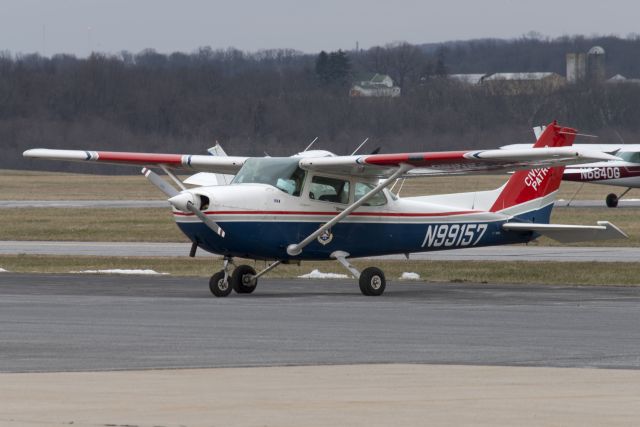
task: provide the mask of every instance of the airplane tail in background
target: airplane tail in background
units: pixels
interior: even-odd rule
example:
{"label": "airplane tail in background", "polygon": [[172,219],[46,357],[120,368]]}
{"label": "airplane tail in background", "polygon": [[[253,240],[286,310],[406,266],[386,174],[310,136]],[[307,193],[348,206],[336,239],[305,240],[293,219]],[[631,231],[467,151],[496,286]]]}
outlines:
{"label": "airplane tail in background", "polygon": [[[544,168],[516,171],[505,185],[490,209],[491,212],[506,211],[506,213],[515,214],[547,206],[553,203],[555,193],[558,189],[561,182],[565,166],[560,167]],[[533,146],[534,148],[571,146],[575,138],[576,129],[558,126],[555,122],[545,128]],[[549,222],[547,217],[545,222]]]}

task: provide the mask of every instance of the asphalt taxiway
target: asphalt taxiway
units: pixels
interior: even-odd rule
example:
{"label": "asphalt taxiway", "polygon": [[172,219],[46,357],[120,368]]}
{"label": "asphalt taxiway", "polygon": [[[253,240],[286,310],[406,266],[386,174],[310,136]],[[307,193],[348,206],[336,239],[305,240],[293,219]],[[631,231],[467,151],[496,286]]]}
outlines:
{"label": "asphalt taxiway", "polygon": [[254,294],[215,298],[209,294],[206,278],[86,275],[47,275],[0,273],[0,372],[83,371],[164,368],[188,368],[383,363],[471,364],[561,367],[640,368],[640,287],[574,287],[440,283],[390,283],[383,297],[362,297],[354,281],[263,280]]}

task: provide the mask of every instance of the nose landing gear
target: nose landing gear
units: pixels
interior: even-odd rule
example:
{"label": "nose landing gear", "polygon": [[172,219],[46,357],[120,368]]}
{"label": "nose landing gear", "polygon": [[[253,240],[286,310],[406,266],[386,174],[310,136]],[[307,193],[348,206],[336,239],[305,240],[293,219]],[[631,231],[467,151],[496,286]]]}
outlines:
{"label": "nose landing gear", "polygon": [[264,269],[257,273],[253,267],[246,265],[235,266],[232,257],[224,257],[223,270],[216,273],[211,277],[209,282],[210,290],[215,297],[225,297],[229,295],[233,289],[237,294],[247,294],[251,293],[256,289],[258,282],[258,278],[279,265],[282,261],[276,261],[272,263]]}

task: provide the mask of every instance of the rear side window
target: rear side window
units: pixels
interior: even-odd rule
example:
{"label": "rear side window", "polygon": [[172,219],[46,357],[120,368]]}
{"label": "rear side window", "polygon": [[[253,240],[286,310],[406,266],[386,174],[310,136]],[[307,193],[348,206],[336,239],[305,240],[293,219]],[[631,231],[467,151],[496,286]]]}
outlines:
{"label": "rear side window", "polygon": [[315,176],[312,179],[309,192],[309,198],[315,200],[346,204],[349,202],[349,189],[350,191],[349,181],[335,178]]}

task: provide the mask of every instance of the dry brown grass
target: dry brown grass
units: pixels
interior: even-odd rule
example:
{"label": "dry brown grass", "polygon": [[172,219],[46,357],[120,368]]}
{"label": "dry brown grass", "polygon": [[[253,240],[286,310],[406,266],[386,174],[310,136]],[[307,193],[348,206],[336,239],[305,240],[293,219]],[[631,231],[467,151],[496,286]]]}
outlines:
{"label": "dry brown grass", "polygon": [[[501,262],[477,261],[376,261],[375,265],[384,270],[389,281],[397,280],[405,272],[419,273],[423,281],[489,283],[569,285],[620,285],[633,286],[640,285],[640,263],[529,262],[523,261]],[[222,268],[221,260],[194,258],[100,257],[78,257],[22,255],[0,255],[0,267],[13,272],[64,273],[75,271],[111,269],[150,269],[178,276],[196,276],[207,277]],[[268,273],[267,277],[276,278],[292,278],[311,272],[314,268],[326,273],[345,273],[344,269],[334,261],[329,262],[304,262],[300,265],[283,265]],[[243,260],[237,260],[238,264],[245,263],[252,265],[258,270],[264,267],[266,263]],[[373,265],[373,261],[355,259],[354,264],[360,268]]]}
{"label": "dry brown grass", "polygon": [[[162,200],[164,196],[140,174],[136,175],[116,176],[25,171],[0,170],[0,200]],[[419,178],[407,180],[400,195],[409,196],[450,193],[494,189],[508,181],[508,175],[480,175],[473,176]],[[579,192],[575,200],[604,200],[607,194],[612,192],[620,194],[623,189],[616,187],[593,185],[586,184]],[[560,188],[559,198],[570,199],[581,185],[565,181]],[[632,190],[626,197],[640,197],[640,190]]]}
{"label": "dry brown grass", "polygon": [[93,209],[41,208],[35,209],[18,208],[14,209],[0,209],[0,215],[3,225],[0,229],[0,240],[104,241],[169,242],[185,242],[189,240],[182,234],[173,221],[171,212],[168,208],[142,209],[131,208],[101,209]]}
{"label": "dry brown grass", "polygon": [[45,172],[0,170],[0,200],[152,200],[163,199],[163,194],[150,184],[141,174],[137,175],[115,176]]}

